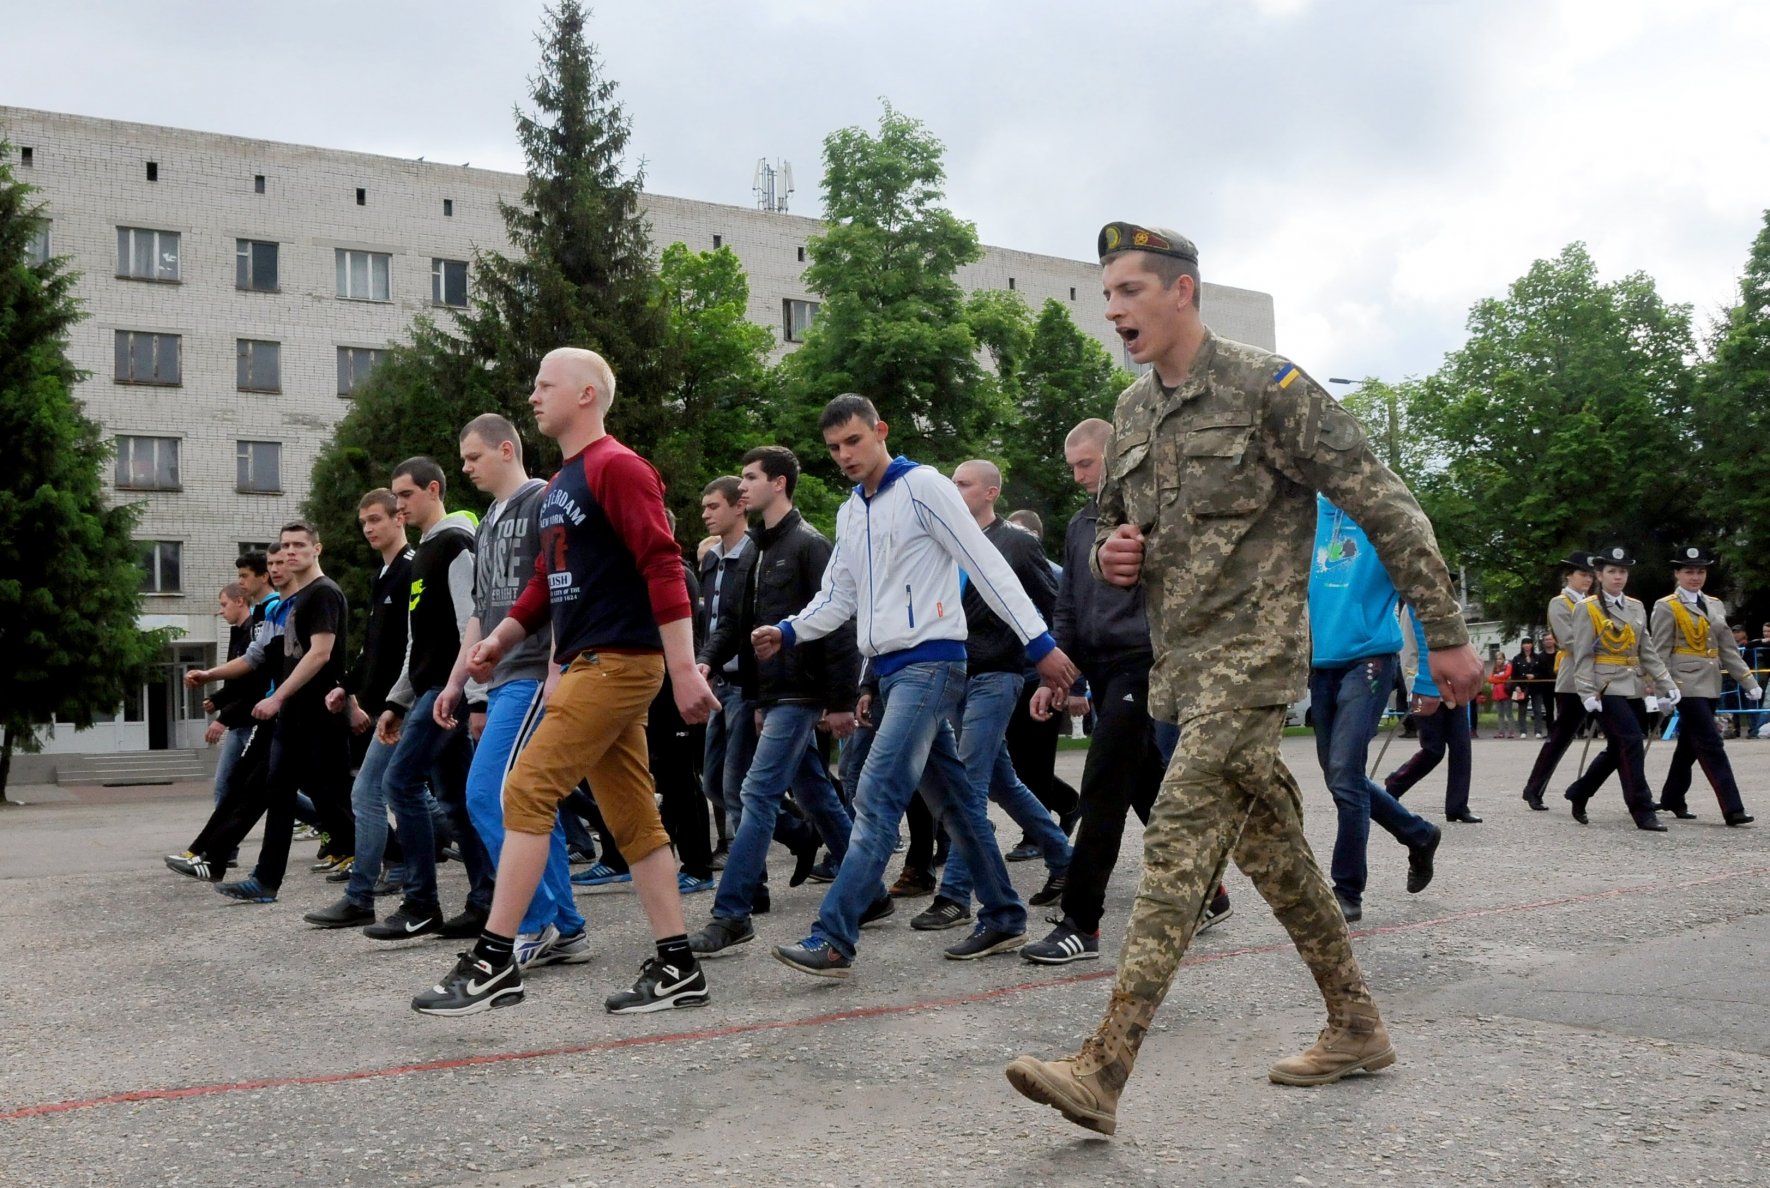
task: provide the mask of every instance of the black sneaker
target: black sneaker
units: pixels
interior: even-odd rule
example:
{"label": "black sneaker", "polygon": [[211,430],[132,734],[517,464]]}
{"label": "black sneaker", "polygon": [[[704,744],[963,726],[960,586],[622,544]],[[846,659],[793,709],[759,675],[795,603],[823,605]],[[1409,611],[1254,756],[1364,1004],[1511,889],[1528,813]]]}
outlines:
{"label": "black sneaker", "polygon": [[368,925],[363,931],[365,936],[380,940],[399,940],[415,938],[439,932],[443,922],[439,911],[432,909],[424,909],[408,902],[403,902],[394,914],[378,922]]}
{"label": "black sneaker", "polygon": [[709,864],[711,870],[715,872],[724,871],[729,855],[729,840],[721,839],[711,854]]}
{"label": "black sneaker", "polygon": [[911,920],[910,925],[912,929],[920,931],[944,930],[959,926],[971,920],[972,916],[968,906],[938,895],[930,906]]}
{"label": "black sneaker", "polygon": [[1229,898],[1225,890],[1219,887],[1195,930],[1195,935],[1201,934],[1220,923],[1233,913]]}
{"label": "black sneaker", "polygon": [[1063,870],[1049,875],[1043,887],[1031,895],[1027,901],[1030,906],[1043,906],[1058,902],[1061,898],[1067,884],[1067,867]]}
{"label": "black sneaker", "polygon": [[688,944],[697,957],[706,957],[728,955],[737,946],[751,942],[755,937],[754,928],[748,919],[724,919],[714,916],[705,927],[690,935]]}
{"label": "black sneaker", "polygon": [[709,1000],[707,983],[699,964],[686,971],[663,963],[654,955],[642,963],[640,976],[631,990],[610,995],[604,1002],[608,1013],[648,1013],[670,1009],[705,1006]]}
{"label": "black sneaker", "polygon": [[468,906],[461,914],[443,920],[438,930],[440,936],[452,939],[477,939],[485,929],[488,914]]}
{"label": "black sneaker", "polygon": [[1025,931],[1013,932],[993,929],[980,923],[968,938],[958,944],[944,950],[944,957],[953,960],[972,960],[1021,948],[1026,942]]}
{"label": "black sneaker", "polygon": [[896,910],[895,900],[888,894],[883,894],[870,905],[861,915],[858,926],[863,928],[892,916]]}
{"label": "black sneaker", "polygon": [[775,946],[773,953],[777,960],[801,972],[826,978],[848,978],[852,970],[854,960],[837,951],[826,938],[814,936],[791,946]]}
{"label": "black sneaker", "polygon": [[375,923],[373,908],[359,907],[346,897],[342,897],[328,907],[305,913],[303,919],[308,923],[320,928],[337,928],[362,926]]}
{"label": "black sneaker", "polygon": [[1353,902],[1335,892],[1335,898],[1346,922],[1350,924],[1359,921],[1362,917],[1362,911],[1361,904]]}
{"label": "black sneaker", "polygon": [[1021,956],[1029,962],[1057,965],[1083,960],[1095,960],[1099,958],[1099,932],[1083,933],[1066,916],[1051,933],[1041,941],[1026,945],[1021,950]]}
{"label": "black sneaker", "polygon": [[524,999],[525,993],[521,970],[514,961],[498,969],[469,953],[462,953],[452,971],[429,991],[418,995],[412,1000],[412,1009],[420,1013],[442,1016],[462,1016],[519,1003]]}
{"label": "black sneaker", "polygon": [[1036,843],[1027,838],[1023,837],[1020,842],[1005,854],[1005,860],[1009,862],[1019,862],[1031,860],[1041,856],[1042,852]]}
{"label": "black sneaker", "polygon": [[1429,841],[1418,846],[1408,846],[1408,874],[1405,889],[1410,893],[1417,893],[1424,890],[1430,883],[1434,875],[1434,856],[1442,837],[1442,831],[1434,825],[1432,836]]}
{"label": "black sneaker", "polygon": [[188,853],[177,855],[167,855],[164,860],[167,867],[177,873],[200,881],[219,882],[223,876],[225,868],[221,863],[210,863],[206,858]]}

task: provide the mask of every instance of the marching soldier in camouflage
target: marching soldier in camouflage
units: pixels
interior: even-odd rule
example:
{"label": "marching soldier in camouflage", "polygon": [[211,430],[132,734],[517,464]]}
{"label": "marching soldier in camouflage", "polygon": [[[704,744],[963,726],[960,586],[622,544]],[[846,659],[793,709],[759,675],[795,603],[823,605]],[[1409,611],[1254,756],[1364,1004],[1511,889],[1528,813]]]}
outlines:
{"label": "marching soldier in camouflage", "polygon": [[1715,791],[1728,826],[1741,826],[1754,820],[1745,810],[1716,721],[1716,710],[1722,690],[1722,671],[1736,681],[1746,699],[1758,703],[1764,691],[1734,644],[1722,601],[1701,592],[1715,558],[1696,546],[1680,548],[1672,561],[1678,588],[1652,606],[1651,633],[1654,644],[1681,693],[1678,740],[1657,807],[1679,819],[1694,819],[1686,802],[1694,764],[1699,763]]}
{"label": "marching soldier in camouflage", "polygon": [[1138,1049],[1230,856],[1268,902],[1312,972],[1328,1006],[1328,1024],[1315,1045],[1269,1070],[1276,1083],[1313,1086],[1393,1064],[1395,1055],[1352,950],[1345,920],[1304,838],[1300,790],[1278,754],[1286,705],[1302,695],[1309,665],[1306,608],[1317,491],[1327,496],[1364,526],[1403,599],[1415,605],[1426,634],[1431,672],[1448,702],[1463,705],[1477,692],[1482,674],[1429,523],[1402,482],[1373,455],[1358,421],[1284,356],[1215,337],[1199,316],[1197,248],[1173,231],[1118,222],[1099,235],[1107,313],[1135,361],[1154,366],[1119,397],[1103,486],[1093,568],[1108,583],[1144,586],[1155,663],[1150,676],[1150,713],[1182,724],[1182,737],[1145,831],[1145,866],[1106,1018],[1077,1055],[1052,1062],[1021,1056],[1006,1070],[1015,1089],[1083,1126],[1109,1134]]}

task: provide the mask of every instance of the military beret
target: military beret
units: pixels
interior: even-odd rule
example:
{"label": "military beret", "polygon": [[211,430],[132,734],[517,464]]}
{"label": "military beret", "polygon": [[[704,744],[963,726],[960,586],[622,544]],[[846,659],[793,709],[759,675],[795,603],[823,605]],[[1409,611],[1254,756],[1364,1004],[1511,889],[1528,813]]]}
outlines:
{"label": "military beret", "polygon": [[1692,546],[1684,546],[1676,549],[1671,564],[1678,568],[1692,567],[1707,568],[1717,564],[1717,559],[1700,547]]}
{"label": "military beret", "polygon": [[1129,250],[1142,251],[1165,255],[1198,263],[1198,250],[1191,240],[1169,229],[1143,226],[1123,221],[1114,221],[1103,227],[1098,236],[1098,256],[1102,258],[1112,253]]}

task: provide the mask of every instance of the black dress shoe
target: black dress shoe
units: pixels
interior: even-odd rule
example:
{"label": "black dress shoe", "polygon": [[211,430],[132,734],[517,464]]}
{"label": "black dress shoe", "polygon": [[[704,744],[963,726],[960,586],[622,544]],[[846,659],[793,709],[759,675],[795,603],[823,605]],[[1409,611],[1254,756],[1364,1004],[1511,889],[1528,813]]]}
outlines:
{"label": "black dress shoe", "polygon": [[487,921],[487,914],[467,907],[462,913],[442,921],[438,930],[440,936],[453,939],[477,939],[485,929]]}
{"label": "black dress shoe", "polygon": [[1479,824],[1483,819],[1466,811],[1465,812],[1449,816],[1447,819],[1452,822],[1468,824]]}
{"label": "black dress shoe", "polygon": [[1548,808],[1539,796],[1534,798],[1526,797],[1525,801],[1531,810],[1536,811],[1548,811]]}
{"label": "black dress shoe", "polygon": [[1571,799],[1571,814],[1574,820],[1582,825],[1590,823],[1585,810],[1587,801],[1583,799],[1575,799]]}
{"label": "black dress shoe", "polygon": [[1661,832],[1667,832],[1667,826],[1650,813],[1636,818],[1635,822],[1638,829],[1646,831]]}
{"label": "black dress shoe", "polygon": [[1696,814],[1690,812],[1686,805],[1671,805],[1661,802],[1653,807],[1658,811],[1669,813],[1676,819],[1685,820],[1696,819]]}
{"label": "black dress shoe", "polygon": [[1434,856],[1442,838],[1442,831],[1435,827],[1430,840],[1418,846],[1408,846],[1408,874],[1405,889],[1411,894],[1421,892],[1431,883],[1434,873]]}
{"label": "black dress shoe", "polygon": [[1730,827],[1741,826],[1751,823],[1755,818],[1751,815],[1742,811],[1725,814],[1725,824]]}

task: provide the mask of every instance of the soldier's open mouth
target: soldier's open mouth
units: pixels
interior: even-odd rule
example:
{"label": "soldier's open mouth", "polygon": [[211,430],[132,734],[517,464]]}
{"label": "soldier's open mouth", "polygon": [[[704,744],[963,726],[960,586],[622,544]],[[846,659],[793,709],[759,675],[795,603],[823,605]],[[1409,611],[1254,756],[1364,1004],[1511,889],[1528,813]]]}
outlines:
{"label": "soldier's open mouth", "polygon": [[1131,344],[1138,338],[1140,331],[1134,328],[1120,327],[1116,331],[1126,344]]}

